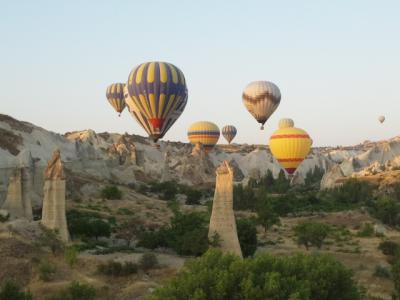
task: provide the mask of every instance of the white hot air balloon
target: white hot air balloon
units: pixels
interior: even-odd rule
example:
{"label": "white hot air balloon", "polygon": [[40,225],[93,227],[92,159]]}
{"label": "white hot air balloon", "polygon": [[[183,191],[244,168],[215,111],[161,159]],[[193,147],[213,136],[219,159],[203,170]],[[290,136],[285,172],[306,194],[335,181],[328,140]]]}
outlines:
{"label": "white hot air balloon", "polygon": [[378,119],[380,123],[383,123],[385,120],[385,116],[379,116]]}
{"label": "white hot air balloon", "polygon": [[278,107],[280,103],[281,98],[281,94],[279,89],[274,83],[266,81],[254,81],[247,85],[242,95],[243,102],[248,111],[251,113],[258,123],[262,124],[261,129],[263,129],[265,123]]}

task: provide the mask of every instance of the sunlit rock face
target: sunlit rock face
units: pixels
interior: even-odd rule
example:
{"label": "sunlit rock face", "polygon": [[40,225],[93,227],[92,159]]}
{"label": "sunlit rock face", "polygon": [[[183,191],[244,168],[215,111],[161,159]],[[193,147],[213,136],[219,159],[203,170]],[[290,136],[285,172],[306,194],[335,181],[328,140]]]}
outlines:
{"label": "sunlit rock face", "polygon": [[[127,184],[146,181],[167,181],[172,180],[190,185],[213,185],[215,181],[215,169],[226,159],[235,170],[234,183],[246,183],[250,177],[261,178],[269,169],[276,178],[282,169],[265,145],[218,145],[206,155],[200,144],[193,146],[187,143],[164,141],[159,141],[156,145],[147,139],[137,135],[109,133],[97,133],[92,130],[75,131],[60,135],[28,123],[19,121],[7,116],[0,115],[0,128],[9,138],[0,138],[0,204],[4,202],[7,192],[8,181],[14,168],[24,162],[30,166],[33,179],[33,201],[36,206],[43,196],[43,172],[54,148],[58,148],[63,155],[64,166],[69,175],[67,182],[76,178],[89,178],[93,181]],[[307,172],[317,167],[327,172],[321,186],[325,188],[334,185],[335,178],[358,176],[395,169],[400,165],[400,137],[386,141],[370,142],[348,147],[327,147],[313,148],[296,172],[293,184],[303,184]],[[86,184],[83,193],[95,189]]]}

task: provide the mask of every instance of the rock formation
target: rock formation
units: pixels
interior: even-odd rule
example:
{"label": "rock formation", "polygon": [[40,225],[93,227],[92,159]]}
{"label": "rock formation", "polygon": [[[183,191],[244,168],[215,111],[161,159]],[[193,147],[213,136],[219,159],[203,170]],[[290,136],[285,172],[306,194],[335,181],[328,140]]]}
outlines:
{"label": "rock formation", "polygon": [[227,161],[223,161],[216,171],[216,184],[209,230],[209,238],[212,239],[217,232],[219,239],[219,247],[223,250],[221,251],[232,253],[242,257],[242,254],[237,234],[236,223],[233,208],[233,170]]}
{"label": "rock formation", "polygon": [[69,236],[66,218],[65,199],[66,185],[64,171],[61,159],[60,150],[54,151],[52,159],[48,163],[45,173],[44,196],[42,212],[42,218],[41,223],[49,229],[55,230],[59,235],[59,236],[64,242],[68,242]]}
{"label": "rock formation", "polygon": [[31,191],[32,190],[30,176],[29,172],[29,168],[16,168],[13,174],[9,180],[7,195],[6,199],[1,209],[7,210],[9,214],[11,219],[24,218],[28,220],[32,220],[33,218],[32,212]]}
{"label": "rock formation", "polygon": [[334,165],[329,171],[325,173],[321,180],[320,186],[321,190],[326,189],[330,189],[335,187],[343,183],[339,180],[346,178],[345,177],[340,165]]}

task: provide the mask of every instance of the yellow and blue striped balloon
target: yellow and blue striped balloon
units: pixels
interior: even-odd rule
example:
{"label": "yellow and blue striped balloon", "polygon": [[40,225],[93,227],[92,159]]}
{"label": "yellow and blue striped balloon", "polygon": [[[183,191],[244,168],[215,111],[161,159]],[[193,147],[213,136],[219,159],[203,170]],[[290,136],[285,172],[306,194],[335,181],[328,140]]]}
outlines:
{"label": "yellow and blue striped balloon", "polygon": [[121,83],[114,83],[107,87],[106,94],[106,96],[109,102],[112,106],[119,114],[119,116],[126,106],[124,96],[124,90],[125,84]]}
{"label": "yellow and blue striped balloon", "polygon": [[220,131],[217,125],[211,122],[205,121],[198,121],[200,122],[193,123],[188,130],[187,136],[189,140],[192,145],[196,145],[197,143],[201,143],[206,152],[209,152],[217,143],[220,135]]}
{"label": "yellow and blue striped balloon", "polygon": [[231,142],[235,137],[237,133],[237,129],[232,125],[227,125],[222,128],[222,134],[224,137],[228,142],[230,144]]}
{"label": "yellow and blue striped balloon", "polygon": [[153,140],[156,141],[164,136],[169,129],[179,117],[183,111],[187,103],[188,93],[184,75],[180,69],[170,63],[162,62],[147,62],[138,66],[130,73],[127,84],[127,94],[126,102],[132,115],[139,123]]}

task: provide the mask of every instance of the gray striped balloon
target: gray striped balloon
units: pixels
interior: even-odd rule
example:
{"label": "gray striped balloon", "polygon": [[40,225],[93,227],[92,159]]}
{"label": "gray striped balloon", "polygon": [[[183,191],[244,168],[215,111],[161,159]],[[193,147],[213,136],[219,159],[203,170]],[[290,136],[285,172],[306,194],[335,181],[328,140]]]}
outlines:
{"label": "gray striped balloon", "polygon": [[237,133],[237,129],[232,125],[227,125],[222,128],[222,134],[224,137],[228,142],[230,144],[231,142],[235,137]]}

